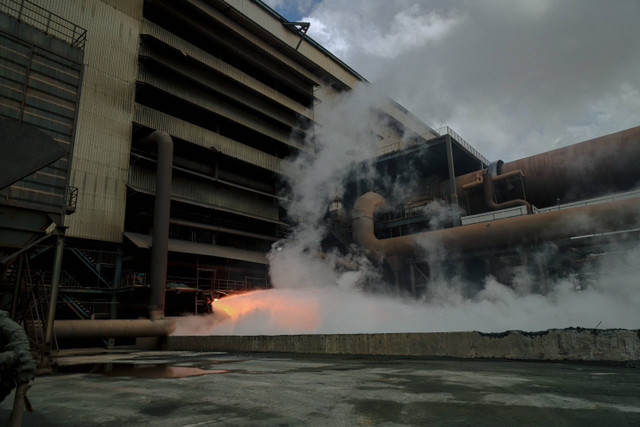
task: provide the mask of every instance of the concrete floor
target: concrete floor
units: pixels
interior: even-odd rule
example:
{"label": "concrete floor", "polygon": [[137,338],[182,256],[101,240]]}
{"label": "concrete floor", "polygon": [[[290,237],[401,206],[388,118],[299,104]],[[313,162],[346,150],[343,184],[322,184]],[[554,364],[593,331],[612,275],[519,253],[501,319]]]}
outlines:
{"label": "concrete floor", "polygon": [[[60,372],[54,375],[38,377],[28,394],[35,412],[24,414],[24,426],[154,426],[259,425],[494,425],[640,425],[640,369],[579,364],[491,361],[433,360],[328,356],[276,355],[115,350],[65,351],[59,359]],[[13,395],[0,403],[0,421],[8,417]]]}

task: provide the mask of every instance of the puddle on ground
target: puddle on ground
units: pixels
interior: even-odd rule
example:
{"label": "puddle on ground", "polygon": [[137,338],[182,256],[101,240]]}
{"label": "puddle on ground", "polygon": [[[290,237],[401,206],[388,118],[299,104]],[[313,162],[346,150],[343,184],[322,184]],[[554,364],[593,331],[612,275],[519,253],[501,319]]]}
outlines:
{"label": "puddle on ground", "polygon": [[57,370],[60,373],[83,373],[100,374],[110,377],[160,378],[180,378],[212,374],[218,374],[230,372],[228,370],[220,369],[201,369],[196,367],[178,366],[173,366],[166,364],[145,364],[123,363],[93,363],[91,364],[77,364],[73,365],[59,366]]}

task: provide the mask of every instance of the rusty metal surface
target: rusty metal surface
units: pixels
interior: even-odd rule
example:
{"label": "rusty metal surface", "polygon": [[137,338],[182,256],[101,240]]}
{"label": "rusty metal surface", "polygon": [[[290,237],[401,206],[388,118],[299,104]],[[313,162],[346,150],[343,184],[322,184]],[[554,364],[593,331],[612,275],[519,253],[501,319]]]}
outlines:
{"label": "rusty metal surface", "polygon": [[[640,183],[640,169],[637,164],[640,157],[640,126],[626,130],[503,164],[501,170],[501,174],[493,178],[497,181],[502,175],[523,171],[524,177],[524,188],[527,201],[539,208],[565,203],[615,192],[630,190]],[[456,184],[460,193],[465,189],[471,189],[482,180],[483,170],[456,177]],[[441,182],[441,193],[445,194],[448,182]]]}
{"label": "rusty metal surface", "polygon": [[355,242],[367,250],[372,258],[379,260],[383,257],[412,255],[418,251],[431,249],[455,249],[464,252],[492,247],[496,248],[532,242],[537,242],[637,228],[640,224],[640,198],[631,198],[612,202],[498,220],[380,240],[374,234],[374,223],[373,216],[376,209],[384,205],[384,198],[370,191],[357,200],[353,212],[353,237]]}
{"label": "rusty metal surface", "polygon": [[57,338],[61,339],[66,338],[112,338],[135,337],[144,337],[165,336],[171,334],[175,329],[175,319],[164,318],[155,320],[145,319],[128,319],[106,320],[56,320],[54,326],[54,332]]}
{"label": "rusty metal surface", "polygon": [[[483,176],[483,187],[485,203],[486,207],[491,211],[520,206],[525,206],[530,215],[532,212],[532,206],[528,201],[521,199],[514,199],[500,203],[495,202],[494,187],[494,183],[492,175],[486,170]],[[520,172],[519,170],[514,172]]]}
{"label": "rusty metal surface", "polygon": [[640,180],[640,169],[637,164],[640,159],[640,126],[526,158],[503,164],[502,173],[522,169],[527,177],[525,184],[528,199],[537,206],[542,207],[557,203],[557,199],[564,203],[608,192],[625,190],[634,187]]}

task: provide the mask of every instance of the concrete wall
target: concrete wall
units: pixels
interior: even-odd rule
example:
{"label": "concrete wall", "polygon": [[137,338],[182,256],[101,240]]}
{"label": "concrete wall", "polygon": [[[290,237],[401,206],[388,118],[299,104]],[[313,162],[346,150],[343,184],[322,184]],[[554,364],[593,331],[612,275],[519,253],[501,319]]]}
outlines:
{"label": "concrete wall", "polygon": [[[462,358],[468,359],[481,358],[491,358],[521,360],[582,361],[640,361],[640,330],[605,330],[568,328],[560,330],[556,329],[533,333],[511,331],[499,334],[484,334],[477,332],[361,334],[325,335],[242,336],[173,336],[166,339],[163,347],[168,350],[288,353],[405,356]],[[140,341],[140,346],[150,346],[151,341]]]}

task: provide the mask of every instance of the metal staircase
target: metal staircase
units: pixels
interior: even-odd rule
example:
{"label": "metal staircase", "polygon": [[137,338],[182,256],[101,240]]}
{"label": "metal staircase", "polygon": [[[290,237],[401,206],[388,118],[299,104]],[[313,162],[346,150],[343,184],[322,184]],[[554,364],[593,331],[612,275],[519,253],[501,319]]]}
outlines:
{"label": "metal staircase", "polygon": [[87,308],[84,304],[76,300],[67,294],[61,293],[60,296],[64,303],[81,319],[87,320],[91,318],[91,310]]}

